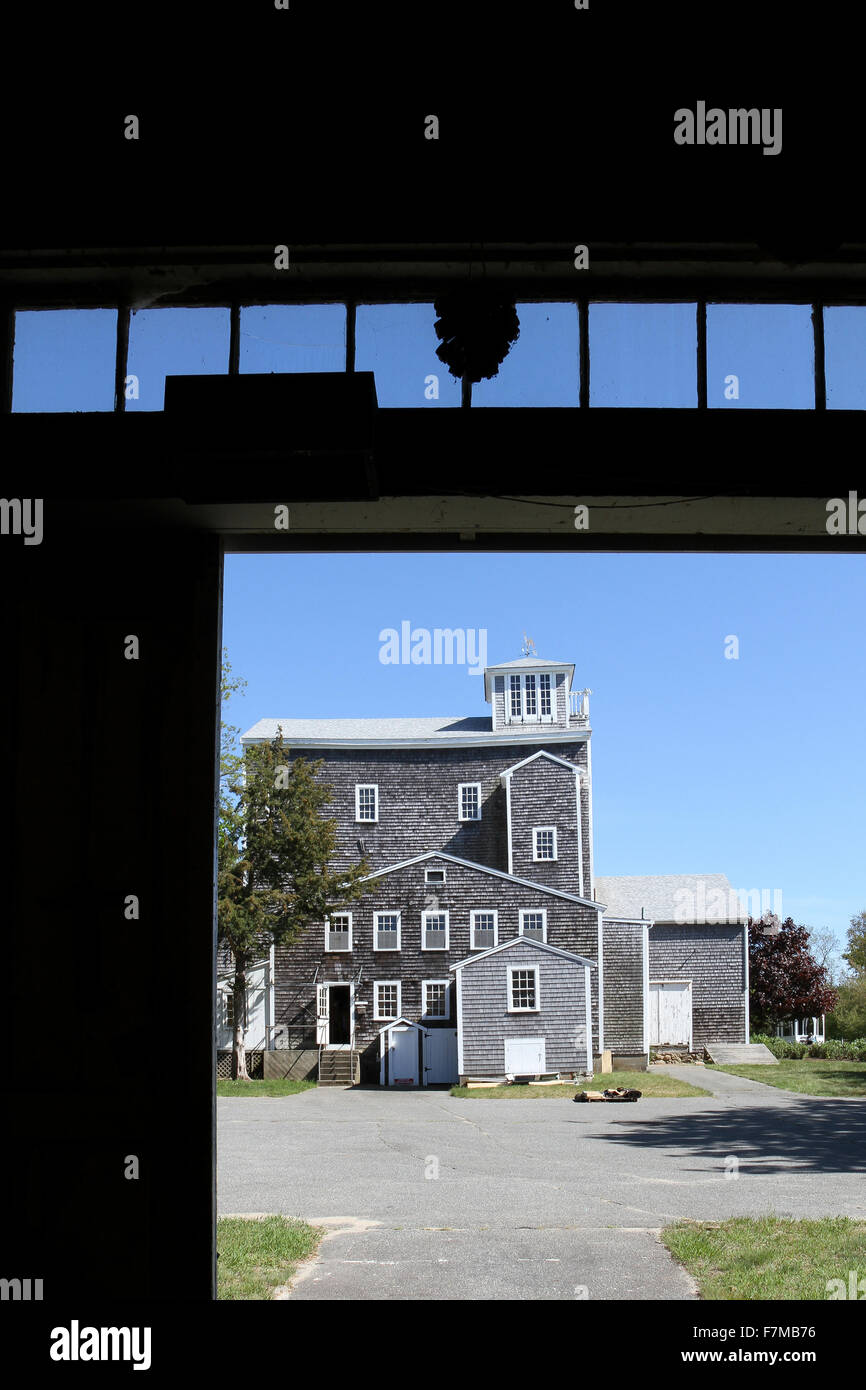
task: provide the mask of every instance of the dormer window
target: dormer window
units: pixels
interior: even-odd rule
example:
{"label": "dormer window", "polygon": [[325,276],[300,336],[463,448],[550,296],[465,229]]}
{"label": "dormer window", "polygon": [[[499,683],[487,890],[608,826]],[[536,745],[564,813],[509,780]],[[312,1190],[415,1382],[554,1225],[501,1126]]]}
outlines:
{"label": "dormer window", "polygon": [[553,722],[553,703],[551,677],[551,673],[510,674],[508,681],[507,722]]}

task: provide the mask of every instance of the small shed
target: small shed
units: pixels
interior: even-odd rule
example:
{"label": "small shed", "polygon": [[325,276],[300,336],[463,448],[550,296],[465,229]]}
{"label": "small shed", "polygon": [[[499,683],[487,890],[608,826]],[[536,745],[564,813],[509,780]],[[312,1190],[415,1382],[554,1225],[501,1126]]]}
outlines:
{"label": "small shed", "polygon": [[456,976],[458,1068],[461,1081],[467,1077],[501,1077],[507,1074],[534,1075],[555,1071],[574,1074],[592,1071],[592,1048],[590,971],[597,965],[588,959],[530,937],[520,936],[466,958],[450,967]]}
{"label": "small shed", "polygon": [[423,1026],[402,1017],[389,1021],[379,1030],[380,1084],[394,1086],[419,1086],[424,1076],[424,1039],[426,1030]]}

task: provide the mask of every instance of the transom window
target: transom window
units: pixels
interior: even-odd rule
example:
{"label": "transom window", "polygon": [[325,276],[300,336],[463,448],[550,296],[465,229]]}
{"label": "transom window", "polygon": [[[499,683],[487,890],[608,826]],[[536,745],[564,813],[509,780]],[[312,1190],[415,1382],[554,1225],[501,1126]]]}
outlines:
{"label": "transom window", "polygon": [[529,674],[513,674],[508,677],[507,721],[524,721],[553,722],[551,673]]}
{"label": "transom window", "polygon": [[538,999],[538,967],[509,967],[508,974],[509,1011],[537,1011],[539,1006]]}
{"label": "transom window", "polygon": [[449,1002],[449,994],[450,982],[446,980],[424,980],[422,986],[422,1017],[429,1018],[448,1018],[450,1013]]}
{"label": "transom window", "polygon": [[533,859],[537,861],[557,859],[557,832],[555,827],[536,827],[533,831]]}
{"label": "transom window", "polygon": [[356,801],[356,820],[374,822],[378,820],[378,786],[374,784],[358,784],[355,789]]}
{"label": "transom window", "polygon": [[470,915],[470,949],[485,949],[497,945],[497,938],[498,914],[496,910],[471,910]]}
{"label": "transom window", "polygon": [[374,986],[374,994],[375,1018],[385,1020],[399,1018],[401,1010],[401,986],[399,981],[375,981]]}
{"label": "transom window", "polygon": [[449,923],[449,915],[447,911],[437,912],[422,912],[422,950],[442,950],[448,948]]}
{"label": "transom window", "polygon": [[546,943],[546,910],[520,910],[519,935],[530,937]]}
{"label": "transom window", "polygon": [[401,950],[401,914],[397,912],[376,912],[374,916],[374,950]]}
{"label": "transom window", "polygon": [[325,927],[326,939],[326,951],[352,951],[352,913],[342,913],[332,915],[326,919]]}
{"label": "transom window", "polygon": [[481,820],[481,784],[475,783],[459,784],[458,813],[460,821]]}

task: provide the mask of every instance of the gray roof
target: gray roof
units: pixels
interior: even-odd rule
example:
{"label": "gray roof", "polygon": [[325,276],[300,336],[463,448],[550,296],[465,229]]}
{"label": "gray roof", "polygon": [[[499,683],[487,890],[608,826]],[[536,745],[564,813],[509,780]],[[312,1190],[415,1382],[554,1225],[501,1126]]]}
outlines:
{"label": "gray roof", "polygon": [[594,893],[597,900],[607,904],[605,917],[640,919],[642,915],[658,923],[695,923],[699,922],[734,923],[747,921],[748,914],[724,873],[595,877]]}
{"label": "gray roof", "polygon": [[[536,725],[521,731],[493,733],[490,716],[467,717],[440,716],[434,717],[355,718],[307,719],[287,718],[263,718],[242,735],[241,744],[272,740],[276,736],[278,726],[282,727],[284,739],[291,746],[352,744],[357,742],[390,745],[401,743],[482,743],[518,744],[524,742],[537,745],[542,732]],[[586,726],[559,729],[543,726],[544,742],[571,741],[587,736]]]}

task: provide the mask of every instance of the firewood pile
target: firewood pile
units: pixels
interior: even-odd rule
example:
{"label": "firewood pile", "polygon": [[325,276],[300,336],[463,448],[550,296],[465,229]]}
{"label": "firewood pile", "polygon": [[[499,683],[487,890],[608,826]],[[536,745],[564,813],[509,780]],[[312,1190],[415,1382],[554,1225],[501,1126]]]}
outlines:
{"label": "firewood pile", "polygon": [[601,1092],[597,1091],[580,1091],[573,1098],[574,1102],[591,1102],[595,1101],[608,1102],[635,1102],[643,1095],[639,1089],[616,1087],[607,1089]]}

